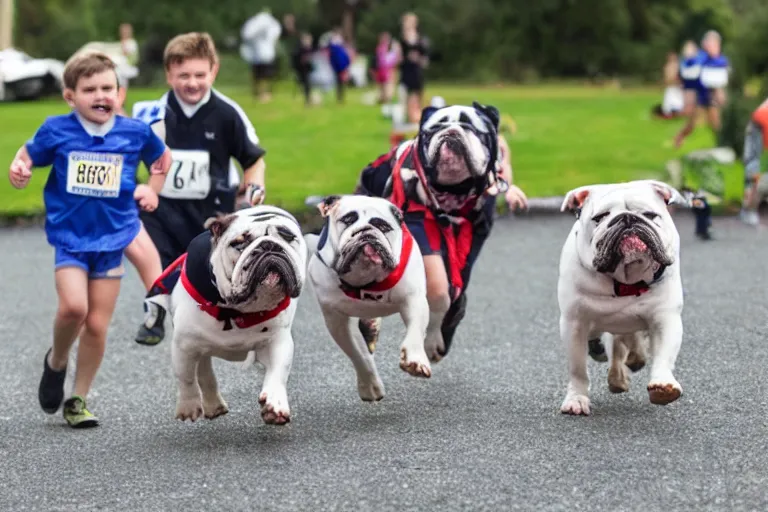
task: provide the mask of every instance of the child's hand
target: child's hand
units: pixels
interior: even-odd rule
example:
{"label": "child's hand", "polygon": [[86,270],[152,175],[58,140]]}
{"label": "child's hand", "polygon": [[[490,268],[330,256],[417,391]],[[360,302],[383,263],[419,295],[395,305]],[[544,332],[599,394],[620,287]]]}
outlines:
{"label": "child's hand", "polygon": [[134,194],[134,198],[139,204],[142,210],[149,212],[153,211],[157,208],[159,200],[157,193],[150,187],[144,184],[141,184],[136,187]]}
{"label": "child's hand", "polygon": [[12,163],[10,167],[9,176],[10,181],[13,186],[18,189],[21,189],[26,187],[31,177],[31,169],[24,160],[20,158],[16,158]]}
{"label": "child's hand", "polygon": [[507,192],[505,198],[509,208],[513,211],[517,209],[528,209],[528,202],[527,197],[519,187],[510,184]]}

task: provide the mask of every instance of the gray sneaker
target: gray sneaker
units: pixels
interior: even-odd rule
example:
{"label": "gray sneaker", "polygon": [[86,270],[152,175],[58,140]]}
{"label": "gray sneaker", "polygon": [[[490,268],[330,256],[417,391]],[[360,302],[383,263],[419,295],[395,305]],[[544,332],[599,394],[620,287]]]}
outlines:
{"label": "gray sneaker", "polygon": [[138,344],[153,346],[159,344],[164,338],[165,334],[164,325],[164,321],[166,313],[165,309],[153,302],[145,301],[144,304],[145,316],[145,320],[140,326],[137,334],[135,340]]}

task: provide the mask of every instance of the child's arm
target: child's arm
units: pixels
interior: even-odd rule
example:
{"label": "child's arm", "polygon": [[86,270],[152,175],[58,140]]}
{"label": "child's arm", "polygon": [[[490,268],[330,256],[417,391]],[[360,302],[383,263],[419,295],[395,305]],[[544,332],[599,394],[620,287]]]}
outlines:
{"label": "child's arm", "polygon": [[259,144],[259,139],[251,122],[239,108],[233,120],[230,153],[240,164],[244,171],[243,181],[246,187],[246,198],[251,205],[264,203],[265,195],[265,166],[264,156],[266,152]]}
{"label": "child's arm", "polygon": [[15,188],[20,189],[26,187],[31,177],[31,170],[33,166],[32,160],[26,148],[26,145],[22,145],[17,152],[10,166],[9,175],[10,182]]}

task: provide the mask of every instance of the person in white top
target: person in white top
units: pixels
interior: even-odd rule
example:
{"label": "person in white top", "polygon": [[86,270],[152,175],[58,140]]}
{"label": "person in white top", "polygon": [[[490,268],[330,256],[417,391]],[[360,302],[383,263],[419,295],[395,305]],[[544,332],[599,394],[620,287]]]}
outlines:
{"label": "person in white top", "polygon": [[282,27],[278,20],[273,17],[269,9],[265,9],[246,21],[241,30],[241,40],[240,53],[242,58],[251,65],[253,81],[254,93],[263,102],[268,102],[271,98],[271,80],[275,75],[276,51],[276,46],[282,32]]}

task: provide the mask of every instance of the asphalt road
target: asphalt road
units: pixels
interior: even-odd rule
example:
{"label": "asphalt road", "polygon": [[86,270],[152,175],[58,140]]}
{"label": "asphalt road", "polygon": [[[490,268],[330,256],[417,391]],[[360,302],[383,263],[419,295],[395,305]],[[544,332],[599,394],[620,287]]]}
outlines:
{"label": "asphalt road", "polygon": [[593,417],[569,418],[558,413],[566,382],[566,360],[558,339],[556,291],[558,253],[572,219],[559,216],[499,220],[472,279],[468,313],[450,355],[434,367],[431,380],[416,380],[398,369],[398,346],[403,330],[397,318],[387,319],[376,357],[388,394],[379,404],[360,402],[351,365],[326,332],[311,287],[303,294],[294,326],[295,358],[289,385],[293,421],[286,427],[264,426],[256,403],[263,371],[217,360],[214,366],[231,413],[212,422],[182,423],[174,419],[174,390],[168,341],[156,347],[141,347],[132,341],[141,313],[142,288],[133,268],[129,268],[109,337],[107,354],[89,403],[103,423],[97,430],[69,430],[60,415],[46,416],[37,405],[37,389],[44,353],[49,345],[55,304],[51,251],[40,228],[0,231],[0,265],[3,291],[0,333],[0,510],[366,510],[385,511],[428,510],[645,510],[768,510],[768,339],[766,335],[768,228],[758,232],[730,219],[715,219],[717,241],[706,243],[693,239],[693,223],[687,214],[678,218],[683,244],[683,272],[686,289],[685,336],[675,375],[685,389],[682,399],[666,407],[650,405],[646,394],[647,368],[634,376],[630,393],[612,396],[606,388],[607,366],[591,362]]}

